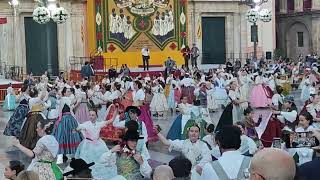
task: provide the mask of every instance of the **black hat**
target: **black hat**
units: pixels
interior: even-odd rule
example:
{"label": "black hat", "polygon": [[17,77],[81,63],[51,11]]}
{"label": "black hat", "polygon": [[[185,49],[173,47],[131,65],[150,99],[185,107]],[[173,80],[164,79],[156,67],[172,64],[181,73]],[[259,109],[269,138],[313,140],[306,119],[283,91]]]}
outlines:
{"label": "black hat", "polygon": [[71,162],[70,163],[70,167],[74,170],[64,173],[63,176],[67,176],[71,174],[76,174],[84,170],[89,169],[89,167],[93,166],[95,163],[93,162],[88,164],[82,159],[78,159],[72,158]]}
{"label": "black hat", "polygon": [[137,114],[139,117],[141,113],[141,112],[139,108],[135,106],[129,106],[127,107],[125,112],[129,112],[130,111]]}
{"label": "black hat", "polygon": [[124,142],[125,141],[134,140],[138,141],[139,139],[143,139],[143,137],[140,137],[139,132],[134,130],[128,130],[123,137]]}

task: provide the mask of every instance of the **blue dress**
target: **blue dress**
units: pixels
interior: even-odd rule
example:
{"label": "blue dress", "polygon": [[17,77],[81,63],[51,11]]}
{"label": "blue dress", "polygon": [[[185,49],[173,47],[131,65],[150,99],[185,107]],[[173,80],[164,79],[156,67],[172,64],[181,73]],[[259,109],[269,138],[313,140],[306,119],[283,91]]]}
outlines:
{"label": "blue dress", "polygon": [[82,134],[79,132],[74,132],[74,130],[78,127],[78,123],[74,117],[72,116],[70,112],[67,112],[62,114],[61,121],[57,120],[57,125],[53,133],[55,137],[59,144],[59,150],[58,154],[71,155],[75,154],[77,149],[83,138],[82,139]]}
{"label": "blue dress", "polygon": [[15,110],[13,114],[10,118],[3,133],[6,136],[14,136],[18,138],[19,138],[22,125],[29,111],[28,101],[24,99],[24,100],[21,101],[19,105]]}
{"label": "blue dress", "polygon": [[4,110],[8,110],[10,111],[14,110],[16,106],[15,103],[16,99],[14,95],[10,94],[7,94],[5,98],[5,103],[4,101],[3,108]]}
{"label": "blue dress", "polygon": [[177,116],[170,129],[168,133],[166,138],[172,140],[180,140],[184,139],[182,137],[182,114],[181,114]]}

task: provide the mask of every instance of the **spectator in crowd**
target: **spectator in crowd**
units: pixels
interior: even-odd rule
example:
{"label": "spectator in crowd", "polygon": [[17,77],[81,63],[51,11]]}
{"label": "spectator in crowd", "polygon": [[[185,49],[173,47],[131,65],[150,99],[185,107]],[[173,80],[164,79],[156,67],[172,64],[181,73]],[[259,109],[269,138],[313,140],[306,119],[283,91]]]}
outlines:
{"label": "spectator in crowd", "polygon": [[89,73],[88,75],[89,69],[88,71],[89,66],[89,62],[87,60],[84,65],[84,67],[83,65],[80,72],[82,77],[83,78],[91,76],[90,75]]}
{"label": "spectator in crowd", "polygon": [[108,71],[109,78],[112,80],[110,81],[112,81],[117,78],[117,70],[111,65],[109,70]]}
{"label": "spectator in crowd", "polygon": [[5,167],[4,176],[6,178],[10,180],[16,180],[19,173],[24,170],[24,165],[19,161],[10,161],[8,166]]}
{"label": "spectator in crowd", "polygon": [[[320,165],[320,157],[316,157],[316,158],[309,162],[303,164],[299,166],[299,167],[297,170],[297,176],[299,180],[318,180],[320,177],[320,173],[319,169]],[[320,130],[318,129],[313,129],[312,131],[314,136],[319,140],[320,140]]]}
{"label": "spectator in crowd", "polygon": [[202,168],[198,166],[197,171],[201,176],[202,180],[215,179],[222,179],[220,180],[229,179],[241,179],[245,178],[245,172],[249,165],[251,158],[243,155],[237,150],[240,148],[241,140],[241,130],[236,126],[223,126],[217,133],[215,137],[216,142],[218,145],[221,153],[221,157],[217,160],[207,164]]}
{"label": "spectator in crowd", "polygon": [[249,170],[250,176],[250,180],[293,180],[295,176],[296,170],[296,166],[293,158],[286,152],[280,149],[272,148],[266,148],[255,154],[255,155],[252,159],[251,164]]}
{"label": "spectator in crowd", "polygon": [[191,175],[192,164],[190,160],[183,156],[179,156],[177,157],[176,157],[169,162],[169,165],[171,168],[175,177],[175,178],[183,180],[189,180]]}
{"label": "spectator in crowd", "polygon": [[70,163],[70,167],[67,168],[73,169],[63,174],[63,176],[65,176],[67,177],[71,175],[73,179],[76,178],[82,178],[91,179],[92,177],[91,171],[93,171],[89,168],[95,164],[94,162],[88,164],[82,159],[77,159],[73,158]]}
{"label": "spectator in crowd", "polygon": [[161,165],[157,167],[154,172],[153,176],[153,180],[170,180],[174,179],[174,175],[172,170],[170,166],[166,165]]}

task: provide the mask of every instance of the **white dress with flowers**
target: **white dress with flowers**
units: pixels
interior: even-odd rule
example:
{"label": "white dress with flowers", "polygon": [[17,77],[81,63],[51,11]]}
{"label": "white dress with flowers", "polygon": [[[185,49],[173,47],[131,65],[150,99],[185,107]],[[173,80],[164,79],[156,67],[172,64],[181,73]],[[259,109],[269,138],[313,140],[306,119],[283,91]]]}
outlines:
{"label": "white dress with flowers", "polygon": [[[92,123],[91,121],[87,121],[82,124],[79,125],[77,129],[81,130],[81,131],[84,135],[85,139],[81,142],[77,149],[75,156],[76,160],[80,158],[86,161],[86,163],[97,162],[102,154],[108,151],[108,148],[105,143],[99,136],[101,128],[105,126],[107,121],[104,121]],[[98,165],[100,164],[95,164],[95,165],[91,167],[92,170],[92,174],[95,179],[99,179],[103,180],[105,176],[105,169],[100,166]]]}

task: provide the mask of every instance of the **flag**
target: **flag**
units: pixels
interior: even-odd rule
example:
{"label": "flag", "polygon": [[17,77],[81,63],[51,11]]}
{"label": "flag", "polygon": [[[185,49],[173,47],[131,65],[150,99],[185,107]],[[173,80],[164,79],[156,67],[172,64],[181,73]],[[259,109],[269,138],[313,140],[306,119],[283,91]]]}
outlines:
{"label": "flag", "polygon": [[81,37],[83,44],[84,42],[85,37],[85,33],[84,30],[85,32],[84,27],[84,23],[82,20],[81,29]]}
{"label": "flag", "polygon": [[199,17],[198,22],[197,36],[200,41],[202,38],[202,27],[201,22],[202,24],[201,19],[201,17]]}

